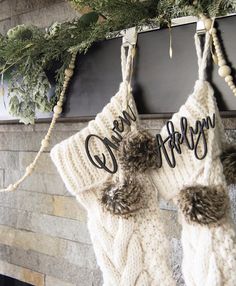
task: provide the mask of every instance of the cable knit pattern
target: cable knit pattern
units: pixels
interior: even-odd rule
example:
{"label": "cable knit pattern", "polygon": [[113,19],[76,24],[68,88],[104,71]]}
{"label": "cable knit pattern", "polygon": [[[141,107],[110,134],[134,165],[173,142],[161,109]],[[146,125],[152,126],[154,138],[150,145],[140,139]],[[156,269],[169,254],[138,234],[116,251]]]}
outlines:
{"label": "cable knit pattern", "polygon": [[[171,168],[164,159],[162,168],[152,171],[152,176],[156,186],[162,195],[169,200],[177,197],[179,192],[186,187],[196,185],[213,186],[222,185],[226,190],[226,184],[219,156],[225,141],[222,124],[213,93],[213,89],[208,82],[204,80],[204,74],[210,42],[210,36],[207,32],[203,55],[199,54],[200,46],[199,39],[196,37],[196,45],[198,54],[199,70],[199,78],[196,82],[193,93],[189,96],[186,102],[180,109],[178,113],[174,114],[171,120],[174,124],[176,130],[180,132],[180,118],[184,116],[188,119],[189,126],[194,127],[196,120],[201,120],[216,113],[216,126],[205,131],[208,149],[207,156],[202,160],[197,160],[194,155],[193,151],[188,149],[186,145],[181,145],[182,154],[176,154],[176,168]],[[182,266],[185,282],[187,286],[236,286],[236,239],[235,230],[231,223],[231,219],[227,216],[222,224],[215,226],[203,226],[196,224],[188,224],[184,217],[181,217],[182,229],[183,261]],[[162,138],[168,137],[165,125],[161,131]],[[199,150],[203,147],[202,141]]]}
{"label": "cable knit pattern", "polygon": [[[158,203],[158,193],[156,188],[149,173],[137,175],[136,178],[143,188],[143,195],[142,199],[144,203],[142,208],[127,218],[111,214],[102,207],[100,201],[103,185],[109,181],[115,181],[117,174],[112,175],[92,165],[87,156],[85,150],[85,141],[87,136],[91,134],[96,134],[102,138],[106,137],[111,138],[113,134],[112,129],[114,120],[118,120],[124,110],[129,104],[137,116],[137,112],[133,100],[130,89],[130,84],[125,80],[121,85],[118,92],[105,107],[87,127],[54,147],[51,152],[51,157],[68,189],[86,209],[88,214],[88,226],[98,263],[103,273],[104,286],[171,286],[175,284],[173,280],[169,265],[168,257],[165,253],[170,253],[168,242],[165,235],[164,224],[160,221],[160,217]],[[108,151],[104,147],[99,140],[94,140],[90,145],[90,149],[93,154],[99,154],[104,153],[110,167],[112,164]],[[133,121],[131,127],[125,124],[125,129],[122,133],[122,137],[127,136],[131,129],[135,129],[136,125]],[[116,157],[117,155],[117,150],[113,150]],[[131,61],[127,61],[127,65]]]}

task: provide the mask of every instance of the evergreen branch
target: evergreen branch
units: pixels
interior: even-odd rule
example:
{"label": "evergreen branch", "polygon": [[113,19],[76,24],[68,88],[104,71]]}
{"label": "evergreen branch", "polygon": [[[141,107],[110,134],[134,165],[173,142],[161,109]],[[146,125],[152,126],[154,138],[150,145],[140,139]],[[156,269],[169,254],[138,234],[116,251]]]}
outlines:
{"label": "evergreen branch", "polygon": [[[45,32],[36,27],[32,26],[21,25],[9,30],[6,36],[0,35],[0,73],[4,73],[4,79],[9,78],[9,95],[10,99],[9,112],[13,115],[21,118],[24,123],[33,123],[36,110],[45,111],[51,111],[63,84],[64,75],[64,71],[70,58],[71,51],[78,49],[80,53],[86,53],[88,49],[94,42],[104,40],[109,33],[114,32],[134,26],[138,26],[151,23],[156,22],[161,26],[170,26],[171,19],[184,16],[204,14],[211,17],[220,16],[236,11],[236,0],[230,0],[146,0],[142,1],[136,0],[67,0],[72,4],[75,9],[79,11],[85,7],[87,11],[93,11],[83,16],[79,19],[64,23],[55,23]],[[47,98],[47,91],[51,87],[47,76],[49,70],[55,74],[56,90],[55,95],[51,98]]]}

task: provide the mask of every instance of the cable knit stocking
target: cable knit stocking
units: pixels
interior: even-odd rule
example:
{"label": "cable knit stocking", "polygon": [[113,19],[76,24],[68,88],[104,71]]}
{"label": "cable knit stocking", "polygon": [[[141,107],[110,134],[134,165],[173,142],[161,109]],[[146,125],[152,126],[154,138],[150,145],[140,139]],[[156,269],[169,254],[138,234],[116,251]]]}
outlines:
{"label": "cable knit stocking", "polygon": [[[94,120],[89,122],[87,127],[54,147],[51,152],[51,157],[68,189],[88,211],[88,226],[96,255],[97,261],[103,273],[104,286],[175,286],[169,266],[168,256],[170,252],[168,243],[165,233],[164,225],[160,220],[160,212],[158,206],[158,192],[149,173],[136,175],[135,178],[142,187],[142,193],[141,208],[135,213],[127,217],[112,214],[102,207],[101,199],[104,188],[107,184],[116,184],[122,176],[119,163],[117,173],[111,174],[100,168],[95,167],[90,161],[85,151],[85,142],[89,135],[94,134],[102,139],[109,138],[114,144],[114,138],[126,137],[132,129],[137,128],[137,124],[132,119],[123,121],[123,127],[121,117],[124,110],[132,117],[138,117],[134,102],[131,93],[131,89],[129,80],[133,54],[133,48],[130,45],[126,61],[124,48],[122,46],[122,61],[123,81],[118,92],[97,116]],[[101,160],[105,158],[107,168],[113,169],[112,157],[109,149],[117,159],[117,150],[110,148],[105,148],[103,142],[97,137],[93,137],[89,145],[91,156],[98,155]],[[116,132],[112,129],[119,124]],[[129,112],[131,107],[133,114]]]}
{"label": "cable knit stocking", "polygon": [[[189,149],[185,143],[181,145],[182,154],[175,153],[176,161],[176,168],[171,168],[164,158],[162,168],[154,170],[152,174],[156,186],[160,192],[165,198],[174,200],[179,207],[182,230],[183,261],[182,268],[186,286],[236,286],[236,236],[234,227],[232,225],[229,210],[227,188],[219,156],[225,143],[222,124],[214,97],[213,90],[209,83],[205,79],[204,71],[205,72],[210,42],[210,36],[207,32],[205,40],[205,46],[202,54],[201,51],[199,37],[195,36],[199,68],[199,78],[196,82],[193,93],[189,97],[186,102],[180,109],[178,113],[174,114],[171,120],[174,124],[175,130],[181,132],[180,121],[183,116],[187,118],[189,126],[195,127],[196,120],[201,120],[208,117],[212,118],[215,113],[215,128],[204,129],[204,133],[206,137],[207,147],[207,154],[205,158],[201,160],[196,159],[194,155],[194,151]],[[204,149],[203,138],[201,135],[197,152],[202,154]],[[160,133],[164,139],[169,136],[165,125]],[[193,139],[197,140],[197,134]]]}

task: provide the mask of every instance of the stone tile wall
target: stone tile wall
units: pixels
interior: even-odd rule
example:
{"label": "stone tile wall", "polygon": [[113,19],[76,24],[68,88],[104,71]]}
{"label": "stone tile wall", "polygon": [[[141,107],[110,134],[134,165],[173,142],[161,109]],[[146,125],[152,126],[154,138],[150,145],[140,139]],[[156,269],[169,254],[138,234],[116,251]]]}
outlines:
{"label": "stone tile wall", "polygon": [[[27,180],[16,193],[0,193],[0,273],[40,286],[70,286],[74,285],[85,286],[102,286],[101,274],[98,268],[87,229],[85,211],[67,191],[54,166],[50,159],[48,150],[42,157],[39,165],[34,174]],[[25,168],[35,155],[40,145],[40,141],[48,128],[48,124],[38,124],[34,126],[28,126],[13,124],[11,125],[0,125],[0,181],[1,187],[13,182],[22,175]],[[180,270],[181,257],[180,236],[180,227],[177,222],[177,214],[175,208],[161,199],[162,217],[168,227],[168,235],[173,247],[174,255],[172,259],[175,277],[179,285],[183,285]],[[77,123],[58,123],[52,137],[53,145],[85,127],[88,122],[79,122]],[[231,141],[236,139],[236,119],[224,119],[227,135]],[[142,120],[143,127],[148,129],[153,133],[157,133],[165,121],[161,120]],[[231,198],[235,198],[233,189]]]}
{"label": "stone tile wall", "polygon": [[36,25],[40,27],[45,28],[57,21],[60,22],[67,21],[72,19],[78,15],[65,0],[35,0],[37,1],[29,0],[0,0],[0,33],[5,34],[9,28],[13,27],[19,24],[31,24]]}

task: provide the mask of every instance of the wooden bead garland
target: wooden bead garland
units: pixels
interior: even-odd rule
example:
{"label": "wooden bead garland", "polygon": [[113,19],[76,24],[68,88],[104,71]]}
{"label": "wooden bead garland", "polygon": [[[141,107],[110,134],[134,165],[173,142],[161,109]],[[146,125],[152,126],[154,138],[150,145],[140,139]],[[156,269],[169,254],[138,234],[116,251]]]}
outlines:
{"label": "wooden bead garland", "polygon": [[64,81],[61,93],[60,94],[59,99],[53,109],[54,113],[48,130],[47,133],[44,138],[41,142],[41,146],[33,162],[27,166],[24,174],[16,183],[12,184],[11,184],[5,189],[1,189],[0,192],[9,191],[15,191],[18,187],[27,177],[31,175],[34,170],[41,155],[45,150],[45,149],[49,147],[51,134],[56,122],[56,120],[60,115],[61,114],[66,90],[68,86],[68,84],[70,80],[73,75],[73,71],[75,67],[75,61],[77,52],[74,52],[71,57],[71,60],[69,66],[65,70],[64,75],[65,73]]}
{"label": "wooden bead garland", "polygon": [[236,86],[233,81],[233,78],[231,74],[231,68],[227,65],[225,60],[223,56],[222,50],[220,46],[219,40],[217,36],[217,32],[216,28],[211,28],[209,29],[212,36],[213,42],[215,49],[218,61],[219,68],[218,71],[219,75],[224,78],[229,87],[232,91],[235,96],[236,96]]}
{"label": "wooden bead garland", "polygon": [[222,77],[223,77],[235,96],[236,96],[236,86],[233,81],[233,78],[231,74],[231,68],[226,64],[226,60],[224,58],[217,34],[217,30],[213,27],[214,21],[211,19],[206,17],[206,16],[202,14],[200,15],[199,15],[201,19],[204,23],[205,29],[211,33],[213,41],[213,44],[215,48],[216,55],[216,59],[215,60],[215,55],[213,55],[213,60],[219,65],[218,74]]}

